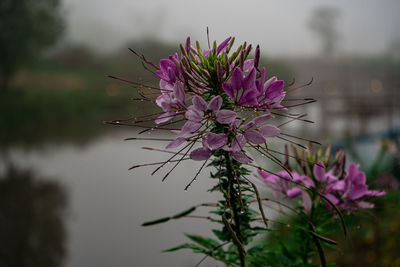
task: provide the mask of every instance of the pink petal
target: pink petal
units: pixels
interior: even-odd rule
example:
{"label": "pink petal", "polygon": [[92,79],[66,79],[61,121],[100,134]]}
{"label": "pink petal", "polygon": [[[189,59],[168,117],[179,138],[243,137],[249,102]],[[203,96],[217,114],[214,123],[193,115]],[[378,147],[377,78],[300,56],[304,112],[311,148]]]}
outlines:
{"label": "pink petal", "polygon": [[207,105],[206,101],[202,98],[196,95],[196,96],[193,97],[192,102],[195,108],[200,111],[205,112],[207,109]]}
{"label": "pink petal", "polygon": [[323,163],[324,162],[319,161],[318,163],[314,165],[313,170],[314,177],[317,181],[324,182],[326,180],[325,175],[325,167]]}
{"label": "pink petal", "polygon": [[178,137],[178,138],[171,142],[166,146],[166,149],[170,149],[175,148],[179,146],[186,141],[186,139],[182,137]]}
{"label": "pink petal", "polygon": [[303,183],[304,184],[309,187],[315,187],[315,185],[311,178],[307,177],[309,176],[302,175],[300,178],[300,179]]}
{"label": "pink petal", "polygon": [[234,99],[235,98],[233,88],[231,84],[225,82],[225,84],[224,82],[222,86],[223,88],[223,89],[228,96],[232,99]]}
{"label": "pink petal", "polygon": [[274,137],[280,134],[280,129],[273,125],[266,125],[260,128],[259,127],[259,131],[264,137],[268,138],[269,137]]}
{"label": "pink petal", "polygon": [[221,110],[216,113],[216,119],[219,123],[224,124],[229,124],[236,120],[236,114],[234,111],[228,110]]}
{"label": "pink petal", "polygon": [[280,80],[277,80],[273,82],[268,86],[266,93],[266,97],[269,99],[274,99],[282,94],[284,86],[284,81]]}
{"label": "pink petal", "polygon": [[186,99],[185,91],[184,90],[184,86],[182,82],[177,81],[173,89],[174,89],[174,93],[176,98],[180,103],[184,104]]}
{"label": "pink petal", "polygon": [[380,197],[386,194],[386,192],[384,191],[372,190],[368,190],[365,195],[365,196]]}
{"label": "pink petal", "polygon": [[262,144],[266,142],[266,140],[262,134],[255,130],[247,130],[247,131],[243,133],[246,139],[250,142],[257,145],[260,144]]}
{"label": "pink petal", "polygon": [[260,169],[258,169],[257,172],[262,179],[266,179],[267,178],[269,174],[265,171]]}
{"label": "pink petal", "polygon": [[226,50],[232,37],[229,37],[223,41],[219,46],[218,44],[217,51],[217,55]]}
{"label": "pink petal", "polygon": [[264,85],[263,92],[263,96],[266,92],[266,91],[271,84],[277,80],[278,79],[274,76],[272,77],[265,82]]}
{"label": "pink petal", "polygon": [[203,113],[194,108],[192,107],[194,106],[190,106],[187,111],[186,110],[185,117],[189,120],[194,122],[198,122],[202,121],[203,117]]}
{"label": "pink petal", "polygon": [[201,127],[201,123],[189,121],[187,121],[182,128],[182,131],[181,129],[180,134],[185,136],[186,135],[193,132],[197,131]]}
{"label": "pink petal", "polygon": [[367,185],[357,185],[350,191],[349,195],[348,195],[350,199],[354,200],[362,197],[367,193],[368,187]]}
{"label": "pink petal", "polygon": [[374,204],[369,202],[364,201],[360,201],[357,203],[358,207],[365,209],[368,208],[373,208],[374,206]]}
{"label": "pink petal", "polygon": [[215,96],[209,103],[207,108],[212,111],[215,112],[219,110],[220,110],[223,101],[221,96],[217,95],[219,96]]}
{"label": "pink petal", "polygon": [[[266,122],[267,122],[270,117],[270,115],[268,114],[264,114],[266,115],[262,115],[257,117],[252,120],[254,122],[254,126],[258,127],[265,123]],[[273,126],[273,127],[277,128],[274,126]],[[278,127],[277,129],[279,129]]]}
{"label": "pink petal", "polygon": [[231,148],[232,151],[241,151],[246,143],[246,140],[243,134],[239,134],[235,136],[234,137],[232,141]]}
{"label": "pink petal", "polygon": [[352,181],[356,175],[359,171],[358,168],[359,170],[359,165],[355,164],[351,163],[353,164],[350,164],[347,170],[346,175],[344,179],[344,180],[348,180]]}
{"label": "pink petal", "polygon": [[248,163],[252,162],[252,159],[245,154],[244,152],[239,151],[237,152],[232,152],[232,157],[237,161],[243,163]]}
{"label": "pink petal", "polygon": [[330,189],[336,191],[343,191],[345,188],[345,182],[342,180],[335,182]]}
{"label": "pink petal", "polygon": [[243,70],[244,72],[248,72],[251,71],[251,70],[254,66],[254,59],[249,59],[244,61]]}
{"label": "pink petal", "polygon": [[244,90],[249,90],[253,88],[255,89],[256,70],[254,67],[253,67],[248,75],[243,79],[242,84]]}
{"label": "pink petal", "polygon": [[240,98],[240,99],[239,103],[242,105],[247,105],[254,106],[258,105],[258,101],[257,100],[258,92],[254,85],[253,87],[248,89],[245,91],[244,92]]}
{"label": "pink petal", "polygon": [[203,50],[202,54],[204,57],[208,57],[209,53],[213,50],[210,49],[206,49],[208,50]]}
{"label": "pink petal", "polygon": [[312,201],[308,193],[303,191],[302,194],[302,196],[303,206],[306,211],[310,211],[312,206]]}
{"label": "pink petal", "polygon": [[190,153],[190,158],[197,161],[207,160],[211,155],[212,154],[211,150],[202,147],[194,150]]}
{"label": "pink petal", "polygon": [[239,91],[242,87],[243,74],[240,68],[238,67],[236,67],[233,72],[232,75],[231,79],[231,83],[233,91]]}
{"label": "pink petal", "polygon": [[[326,194],[325,197],[330,200],[333,204],[337,205],[339,202],[339,201],[334,195],[330,194]],[[328,203],[327,202],[328,206],[332,206]]]}
{"label": "pink petal", "polygon": [[288,190],[287,189],[286,195],[290,198],[294,198],[298,196],[302,193],[302,190],[298,188],[294,187],[295,188],[292,188]]}
{"label": "pink petal", "polygon": [[226,134],[222,134],[209,133],[207,136],[207,142],[208,146],[212,149],[217,149],[221,148],[227,144],[228,140],[228,138]]}
{"label": "pink petal", "polygon": [[155,118],[155,123],[158,124],[166,122],[172,119],[173,118],[175,113],[173,112],[168,112],[161,114],[156,120]]}

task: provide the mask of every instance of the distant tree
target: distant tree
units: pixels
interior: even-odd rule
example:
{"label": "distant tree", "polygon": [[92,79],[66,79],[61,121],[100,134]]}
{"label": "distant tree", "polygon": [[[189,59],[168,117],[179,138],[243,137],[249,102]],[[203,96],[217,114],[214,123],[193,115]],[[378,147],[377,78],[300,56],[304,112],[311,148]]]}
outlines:
{"label": "distant tree", "polygon": [[61,0],[0,0],[0,88],[6,89],[12,76],[20,66],[37,57],[46,48],[53,44],[62,33],[64,29],[64,23],[60,8]]}
{"label": "distant tree", "polygon": [[339,17],[340,13],[339,9],[332,7],[319,7],[314,10],[308,25],[310,29],[316,33],[321,40],[322,44],[322,53],[326,55],[332,54],[336,49],[338,37],[339,36],[337,30],[336,26],[336,22]]}

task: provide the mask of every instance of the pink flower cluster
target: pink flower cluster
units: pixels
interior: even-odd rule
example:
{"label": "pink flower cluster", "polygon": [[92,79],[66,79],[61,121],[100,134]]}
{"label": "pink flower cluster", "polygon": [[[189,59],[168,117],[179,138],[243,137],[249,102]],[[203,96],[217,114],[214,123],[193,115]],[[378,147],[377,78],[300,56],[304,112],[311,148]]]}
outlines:
{"label": "pink flower cluster", "polygon": [[[276,175],[268,173],[262,170],[257,171],[259,175],[268,186],[274,191],[277,196],[281,197],[285,196],[292,199],[302,195],[304,208],[309,211],[312,206],[312,201],[310,195],[310,191],[305,188],[313,189],[324,195],[334,204],[341,209],[349,211],[365,208],[370,208],[374,207],[374,203],[367,201],[372,197],[380,197],[385,195],[385,191],[369,190],[366,182],[366,178],[365,174],[359,170],[359,165],[353,164],[349,165],[343,177],[337,177],[332,170],[326,171],[323,162],[319,162],[313,166],[313,174],[312,178],[304,175],[301,175],[294,171],[292,171],[290,176],[287,171],[279,171]],[[330,203],[326,202],[329,207]]]}
{"label": "pink flower cluster", "polygon": [[[274,137],[280,134],[280,130],[275,126],[267,123],[271,116],[270,109],[286,109],[280,103],[285,98],[284,82],[273,77],[265,81],[266,69],[258,70],[259,52],[259,46],[256,50],[256,59],[245,59],[251,48],[243,46],[237,57],[241,59],[229,61],[228,56],[229,50],[233,43],[234,39],[229,37],[214,49],[200,50],[193,47],[188,38],[185,48],[181,47],[182,52],[181,57],[177,54],[171,55],[166,59],[162,59],[156,74],[160,79],[160,94],[154,102],[164,111],[154,121],[160,126],[165,125],[178,116],[184,123],[181,129],[171,131],[179,136],[167,145],[167,149],[175,148],[185,143],[193,144],[197,142],[201,143],[201,147],[193,149],[189,154],[192,160],[206,160],[211,157],[214,152],[221,150],[229,152],[235,160],[246,164],[253,160],[245,153],[244,149],[247,144],[250,146],[264,144],[268,138]],[[217,89],[213,83],[213,79],[220,83]],[[246,112],[251,111],[250,115]]]}

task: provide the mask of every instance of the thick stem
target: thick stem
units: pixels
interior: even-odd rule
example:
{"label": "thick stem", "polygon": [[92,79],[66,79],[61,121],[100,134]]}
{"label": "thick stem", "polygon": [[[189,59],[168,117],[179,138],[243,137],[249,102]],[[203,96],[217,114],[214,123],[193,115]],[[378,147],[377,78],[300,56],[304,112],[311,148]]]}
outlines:
{"label": "thick stem", "polygon": [[[234,167],[233,167],[231,158],[228,152],[224,152],[225,162],[226,160],[227,178],[229,179],[230,183],[230,197],[232,213],[234,222],[234,226],[233,229],[235,232],[237,237],[242,244],[243,244],[243,239],[240,227],[240,211],[241,207],[240,200],[238,196],[238,193],[234,187],[235,180]],[[240,261],[240,265],[241,267],[245,267],[245,255],[242,249],[238,246],[237,248],[239,256]]]}

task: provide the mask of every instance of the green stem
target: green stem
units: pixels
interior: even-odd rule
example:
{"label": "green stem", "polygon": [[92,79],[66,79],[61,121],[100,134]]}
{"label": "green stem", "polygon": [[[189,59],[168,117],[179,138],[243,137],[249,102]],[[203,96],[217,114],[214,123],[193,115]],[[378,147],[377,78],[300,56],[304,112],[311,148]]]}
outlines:
{"label": "green stem", "polygon": [[[229,179],[230,183],[229,190],[230,188],[230,198],[233,218],[234,220],[234,225],[233,229],[235,232],[237,237],[242,244],[243,244],[243,238],[241,233],[240,224],[240,213],[239,209],[241,209],[240,199],[238,197],[238,193],[237,193],[235,188],[234,187],[235,180],[234,169],[233,167],[231,158],[228,152],[224,152],[225,162],[226,160],[227,178]],[[240,265],[241,267],[245,267],[245,255],[242,249],[238,246],[237,245],[238,255],[239,253]]]}
{"label": "green stem", "polygon": [[[326,267],[326,261],[324,252],[321,244],[318,238],[314,236],[313,235],[313,240],[317,248],[317,249],[321,264],[324,267]],[[316,228],[315,230],[313,219],[314,219],[315,207],[313,203],[310,214],[309,218],[310,224],[309,226],[310,230],[316,233]],[[313,202],[314,203],[315,196],[314,198],[313,196]]]}

